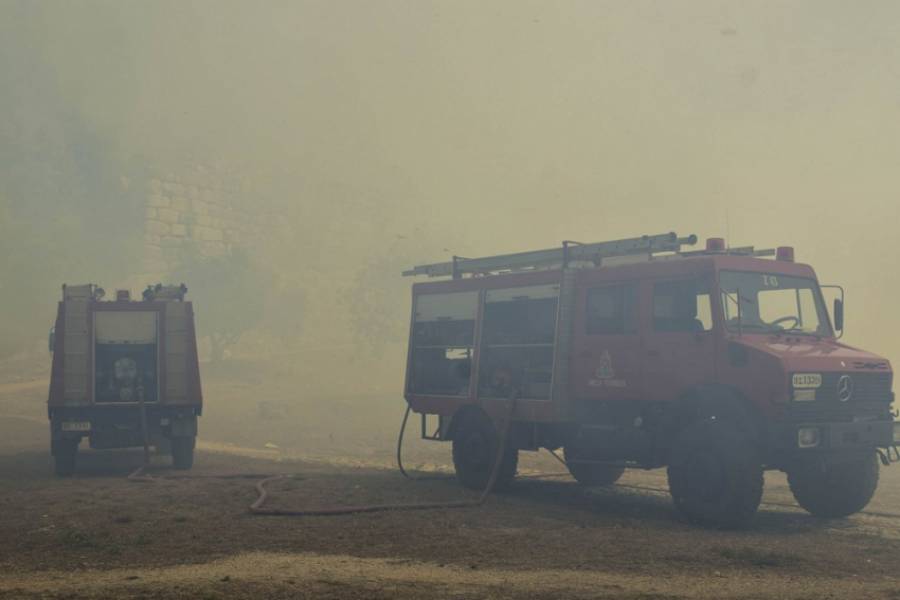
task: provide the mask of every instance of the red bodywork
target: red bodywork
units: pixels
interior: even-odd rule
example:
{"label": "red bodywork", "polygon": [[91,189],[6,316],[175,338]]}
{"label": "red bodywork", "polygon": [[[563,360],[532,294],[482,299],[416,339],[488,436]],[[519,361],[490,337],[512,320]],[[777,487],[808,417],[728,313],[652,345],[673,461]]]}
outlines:
{"label": "red bodywork", "polygon": [[[806,264],[744,256],[711,253],[691,256],[664,257],[642,262],[576,270],[574,316],[571,339],[566,347],[557,346],[555,353],[566,353],[569,362],[568,379],[563,392],[547,400],[519,399],[515,416],[516,420],[547,423],[572,421],[572,405],[607,400],[673,402],[700,386],[712,384],[727,386],[752,402],[767,419],[776,419],[783,415],[789,400],[792,372],[832,372],[841,371],[891,373],[890,365],[886,359],[842,344],[833,336],[821,336],[736,332],[726,329],[718,286],[718,274],[724,270],[770,273],[816,280],[814,270]],[[712,329],[704,332],[658,332],[651,329],[651,298],[654,283],[706,277],[711,287]],[[637,287],[638,330],[632,334],[588,335],[585,328],[587,293],[593,287],[632,281]],[[457,396],[429,395],[410,393],[410,371],[408,365],[406,398],[415,412],[451,417],[462,405],[477,404],[494,416],[505,415],[505,403],[479,397],[478,380],[484,298],[482,293],[478,306],[469,393]],[[488,290],[562,282],[563,273],[560,269],[420,283],[413,285],[413,314],[418,297],[428,294]],[[601,362],[615,374],[614,385],[594,385],[593,376]],[[736,366],[727,358],[736,345],[753,358],[743,366]]]}
{"label": "red bodywork", "polygon": [[[65,350],[65,319],[64,302],[59,302],[55,325],[55,336],[48,404],[50,408],[67,406],[64,396]],[[158,313],[159,331],[166,331],[166,307],[169,303],[152,301],[136,302],[125,302],[91,302],[88,306],[88,348],[94,348],[94,316],[96,312],[104,311],[125,312],[146,312],[150,311]],[[202,392],[199,368],[199,359],[196,351],[197,345],[192,302],[183,302],[187,305],[188,323],[188,351],[185,356],[190,392],[187,398],[187,403],[179,403],[195,408],[199,411],[202,407]],[[159,405],[176,405],[166,397],[166,379],[167,369],[163,367],[159,371]],[[163,365],[163,359],[166,355],[165,336],[160,335],[158,345],[159,365]],[[88,377],[88,398],[94,398],[94,377]],[[92,373],[94,368],[92,351],[88,356],[88,373]],[[84,407],[93,404],[89,401]]]}

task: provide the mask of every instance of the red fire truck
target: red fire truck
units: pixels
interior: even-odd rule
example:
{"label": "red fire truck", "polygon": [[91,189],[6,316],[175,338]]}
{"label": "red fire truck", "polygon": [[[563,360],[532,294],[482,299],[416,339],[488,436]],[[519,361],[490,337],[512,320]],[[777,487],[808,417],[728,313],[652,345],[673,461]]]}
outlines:
{"label": "red fire truck", "polygon": [[141,301],[133,301],[128,290],[120,290],[113,301],[103,301],[104,290],[92,284],[65,286],[49,344],[53,355],[48,405],[51,434],[51,449],[57,475],[68,476],[74,474],[78,449],[82,438],[88,438],[92,449],[106,449],[153,445],[158,448],[170,450],[175,468],[190,469],[193,462],[198,417],[203,409],[192,303],[184,300],[187,287],[158,285],[146,288]]}
{"label": "red fire truck", "polygon": [[418,266],[403,275],[445,279],[414,284],[405,394],[411,409],[422,416],[422,438],[451,442],[457,478],[465,487],[484,488],[497,467],[496,486],[507,486],[515,476],[518,450],[561,449],[573,478],[586,485],[612,485],[627,468],[667,468],[670,491],[677,509],[692,522],[720,528],[744,525],[755,515],[762,495],[764,469],[785,470],[795,499],[809,512],[820,517],[843,517],[864,509],[876,489],[880,464],[896,457],[891,366],[888,360],[838,341],[843,329],[843,290],[837,288],[831,316],[812,267],[794,262],[793,249],[727,248],[722,238],[708,239],[705,250],[684,250],[698,239],[667,234],[588,244],[566,242],[560,248]]}

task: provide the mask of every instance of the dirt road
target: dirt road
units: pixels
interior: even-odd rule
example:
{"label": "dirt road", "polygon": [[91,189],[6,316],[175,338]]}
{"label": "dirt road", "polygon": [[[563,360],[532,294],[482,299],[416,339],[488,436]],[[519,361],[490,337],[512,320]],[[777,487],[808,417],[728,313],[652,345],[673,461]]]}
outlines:
{"label": "dirt road", "polygon": [[[482,509],[370,514],[331,518],[251,517],[247,512],[259,474],[281,473],[295,476],[272,484],[272,505],[285,508],[343,504],[471,499],[451,478],[409,483],[389,468],[397,411],[371,411],[360,424],[341,411],[342,399],[331,404],[333,417],[318,413],[316,423],[289,414],[273,420],[245,398],[249,390],[224,380],[207,382],[208,410],[203,419],[203,441],[192,477],[133,484],[123,477],[140,462],[140,452],[82,453],[79,475],[66,481],[50,475],[42,385],[19,382],[0,391],[0,598],[101,598],[194,597],[217,598],[656,598],[900,598],[896,561],[900,544],[900,466],[883,470],[882,486],[867,513],[836,521],[818,521],[795,507],[781,474],[769,474],[764,505],[752,529],[740,533],[701,530],[683,523],[672,510],[662,471],[627,473],[620,485],[604,490],[584,490],[566,477],[521,478],[510,493],[495,496]],[[448,460],[448,448],[411,442],[408,462],[433,468]],[[526,473],[560,471],[552,459],[527,454],[522,466]],[[278,390],[265,393],[278,409]],[[163,477],[175,474],[161,466],[154,472]],[[228,434],[243,420],[239,435]]]}

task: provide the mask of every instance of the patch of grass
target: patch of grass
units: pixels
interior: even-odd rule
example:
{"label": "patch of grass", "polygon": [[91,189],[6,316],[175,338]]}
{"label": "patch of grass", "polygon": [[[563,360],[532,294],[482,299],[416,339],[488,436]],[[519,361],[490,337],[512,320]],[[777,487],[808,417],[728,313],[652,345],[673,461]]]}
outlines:
{"label": "patch of grass", "polygon": [[762,550],[751,547],[745,546],[743,547],[734,548],[728,547],[715,550],[718,555],[727,560],[759,567],[789,567],[797,565],[801,560],[798,555],[769,550]]}
{"label": "patch of grass", "polygon": [[94,535],[88,532],[77,529],[72,528],[59,531],[60,541],[64,546],[79,548],[98,548],[102,546],[99,540]]}
{"label": "patch of grass", "polygon": [[110,556],[117,557],[122,554],[122,546],[116,543],[112,543],[105,546],[105,552]]}
{"label": "patch of grass", "polygon": [[129,515],[120,515],[114,518],[114,522],[118,524],[129,524],[134,521],[133,517]]}

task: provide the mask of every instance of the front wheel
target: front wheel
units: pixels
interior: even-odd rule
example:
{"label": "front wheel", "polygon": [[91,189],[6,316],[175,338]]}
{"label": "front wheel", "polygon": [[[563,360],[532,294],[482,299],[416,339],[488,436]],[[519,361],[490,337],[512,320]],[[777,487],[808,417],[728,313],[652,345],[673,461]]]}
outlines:
{"label": "front wheel", "polygon": [[788,484],[798,504],[814,516],[825,518],[836,518],[845,517],[860,511],[869,503],[877,487],[879,478],[879,466],[877,456],[874,452],[869,455],[838,463],[805,463],[788,471]]}
{"label": "front wheel", "polygon": [[[453,460],[457,478],[462,485],[468,488],[481,491],[487,489],[500,449],[501,440],[493,421],[483,412],[468,412],[459,416],[462,420],[453,435],[452,446]],[[508,488],[517,473],[518,451],[506,444],[501,457],[494,489],[501,490]]]}
{"label": "front wheel", "polygon": [[668,470],[669,487],[676,508],[691,521],[698,524],[718,528],[734,528],[745,526],[754,516],[761,500],[763,488],[763,469],[758,452],[749,438],[724,422],[712,420],[689,425],[679,436],[673,449]]}
{"label": "front wheel", "polygon": [[192,468],[194,459],[195,437],[176,437],[171,439],[172,459],[174,468],[180,470],[187,470]]}

